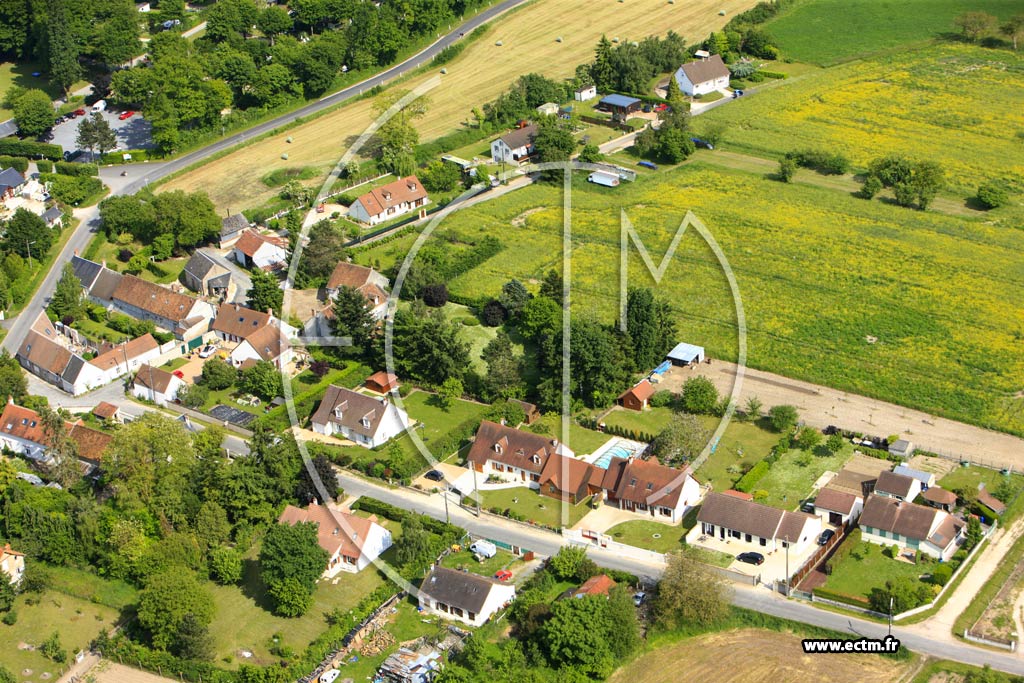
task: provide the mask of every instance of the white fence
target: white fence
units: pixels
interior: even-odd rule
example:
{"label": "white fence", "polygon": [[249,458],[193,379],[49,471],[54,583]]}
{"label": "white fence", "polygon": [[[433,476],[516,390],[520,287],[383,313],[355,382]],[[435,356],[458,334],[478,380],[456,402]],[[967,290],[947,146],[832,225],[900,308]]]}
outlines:
{"label": "white fence", "polygon": [[589,531],[563,528],[562,534],[571,544],[608,550],[624,556],[647,562],[662,563],[666,560],[664,554],[628,545],[611,540],[607,535]]}

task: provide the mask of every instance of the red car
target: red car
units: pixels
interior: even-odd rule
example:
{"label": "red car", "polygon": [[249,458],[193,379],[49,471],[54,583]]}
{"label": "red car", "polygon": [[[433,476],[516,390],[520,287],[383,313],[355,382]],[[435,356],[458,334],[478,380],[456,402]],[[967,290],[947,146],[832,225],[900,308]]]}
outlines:
{"label": "red car", "polygon": [[668,109],[668,105],[664,103],[658,103],[654,108],[655,111],[658,112],[666,111]]}
{"label": "red car", "polygon": [[506,569],[502,569],[495,573],[494,578],[500,581],[510,581],[513,575],[511,571]]}
{"label": "red car", "polygon": [[184,373],[180,370],[174,370],[172,374],[176,377],[183,380],[184,378]]}
{"label": "red car", "polygon": [[129,119],[136,113],[132,110],[128,110],[119,115],[119,120],[123,121]]}
{"label": "red car", "polygon": [[85,109],[81,108],[79,108],[72,112],[75,117],[84,116],[86,113]]}

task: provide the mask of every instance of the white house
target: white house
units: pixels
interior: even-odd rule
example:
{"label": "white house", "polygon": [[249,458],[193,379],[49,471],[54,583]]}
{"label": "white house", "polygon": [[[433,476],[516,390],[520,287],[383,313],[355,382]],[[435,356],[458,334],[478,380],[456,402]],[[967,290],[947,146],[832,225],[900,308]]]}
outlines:
{"label": "white house", "polygon": [[912,501],[921,493],[921,482],[915,478],[889,471],[885,471],[880,473],[874,487],[875,494],[892,498],[902,501]]}
{"label": "white house", "polygon": [[133,397],[148,400],[158,405],[163,406],[175,400],[181,388],[185,386],[185,382],[174,374],[148,364],[141,366],[135,376],[131,390]]}
{"label": "white house", "polygon": [[836,526],[843,525],[859,517],[863,508],[863,498],[852,493],[834,488],[825,487],[818,492],[813,505],[816,513],[827,523]]}
{"label": "white house", "polygon": [[574,91],[574,101],[588,101],[597,97],[597,90],[595,85],[586,85]]}
{"label": "white house", "polygon": [[313,501],[305,510],[288,504],[279,518],[278,523],[293,525],[297,523],[308,522],[317,525],[319,545],[330,555],[322,578],[332,578],[340,572],[358,573],[393,545],[391,532],[378,524],[375,517],[364,518],[345,512],[332,510]]}
{"label": "white house", "polygon": [[419,606],[426,612],[474,626],[479,626],[485,623],[499,610],[515,599],[515,589],[514,585],[471,573],[435,566],[421,584],[419,595]]}
{"label": "white house", "polygon": [[902,501],[886,496],[872,495],[866,500],[859,524],[863,540],[886,546],[894,545],[920,551],[933,557],[947,560],[955,553],[962,541],[965,524],[943,510]]}
{"label": "white house", "polygon": [[311,419],[313,429],[316,433],[348,439],[363,447],[372,448],[383,444],[405,431],[409,425],[409,419],[405,411],[390,403],[386,397],[374,397],[359,393],[347,388],[330,385]]}
{"label": "white house", "polygon": [[528,160],[534,152],[534,142],[539,130],[537,124],[530,124],[517,129],[491,142],[491,154],[493,163],[504,163],[517,165]]}
{"label": "white house", "polygon": [[160,352],[159,344],[151,334],[147,334],[120,345],[109,345],[98,355],[87,362],[93,366],[100,369],[104,374],[108,383],[119,377],[132,372],[142,365],[159,356]]}
{"label": "white house", "polygon": [[14,551],[8,542],[0,550],[0,574],[6,575],[10,583],[15,584],[19,583],[23,576],[25,569],[25,557],[24,553]]}
{"label": "white house", "polygon": [[242,341],[229,353],[229,361],[238,368],[248,360],[272,362],[279,370],[293,360],[294,352],[283,331],[273,324],[267,324],[248,336]]}
{"label": "white house", "polygon": [[705,535],[722,540],[728,539],[747,549],[764,553],[787,547],[798,555],[815,542],[822,529],[821,518],[801,512],[786,511],[728,495],[712,492],[706,496],[697,517],[697,525],[692,533]]}
{"label": "white house", "polygon": [[9,396],[0,419],[0,444],[3,448],[22,455],[31,460],[42,463],[48,463],[50,459],[46,452],[44,430],[41,418],[35,411],[15,404]]}
{"label": "white house", "polygon": [[286,266],[288,260],[287,241],[275,236],[264,235],[254,230],[249,229],[242,232],[240,237],[234,245],[232,252],[232,258],[243,267],[267,270],[278,270]]}
{"label": "white house", "polygon": [[613,457],[604,473],[601,485],[608,504],[661,521],[675,523],[683,519],[687,512],[700,501],[702,491],[699,482],[686,471],[663,465],[654,460],[628,459]]}
{"label": "white house", "polygon": [[574,458],[574,452],[557,439],[524,431],[484,419],[479,427],[466,460],[477,472],[521,483],[535,489],[540,487],[541,476],[549,458],[556,454]]}
{"label": "white house", "polygon": [[418,210],[420,217],[426,216],[425,206],[430,203],[427,192],[416,176],[412,175],[392,182],[374,189],[357,198],[350,206],[348,212],[349,217],[357,221],[371,225],[392,219],[410,212]]}
{"label": "white house", "polygon": [[696,52],[697,60],[680,66],[675,73],[675,78],[682,92],[689,96],[702,95],[729,87],[730,72],[720,55],[710,55],[703,51]]}

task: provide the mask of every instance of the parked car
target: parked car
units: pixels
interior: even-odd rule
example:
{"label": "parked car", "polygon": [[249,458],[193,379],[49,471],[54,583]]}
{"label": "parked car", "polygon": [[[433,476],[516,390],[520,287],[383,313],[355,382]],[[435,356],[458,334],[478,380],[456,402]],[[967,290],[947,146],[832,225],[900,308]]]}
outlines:
{"label": "parked car", "polygon": [[633,599],[634,605],[638,607],[646,601],[647,597],[647,593],[643,591],[640,591],[634,594]]}
{"label": "parked car", "polygon": [[72,112],[73,116],[76,117],[85,116],[86,112],[84,108],[78,108]]}
{"label": "parked car", "polygon": [[742,562],[754,565],[760,565],[764,563],[765,559],[762,554],[755,552],[745,552],[738,555],[736,559],[741,562]]}
{"label": "parked car", "polygon": [[643,105],[642,110],[643,112],[648,113],[652,112],[653,108],[654,107],[650,104],[648,103]]}
{"label": "parked car", "polygon": [[429,470],[424,476],[429,480],[437,482],[443,481],[444,477],[443,473],[438,470]]}
{"label": "parked car", "polygon": [[101,99],[94,103],[92,107],[92,112],[101,112],[106,110],[107,104],[106,100]]}
{"label": "parked car", "polygon": [[653,170],[657,170],[657,165],[651,162],[647,161],[640,161],[636,165]]}
{"label": "parked car", "polygon": [[659,103],[653,108],[657,112],[663,112],[669,109],[669,105],[665,103]]}
{"label": "parked car", "polygon": [[498,571],[494,574],[494,578],[500,581],[510,581],[513,575],[511,571],[506,569],[503,569]]}
{"label": "parked car", "polygon": [[329,669],[320,675],[319,679],[320,683],[333,683],[340,675],[340,670],[336,669]]}
{"label": "parked car", "polygon": [[743,90],[734,90],[732,96],[734,99],[738,97],[743,96],[744,92]]}
{"label": "parked car", "polygon": [[135,115],[135,111],[131,110],[128,110],[121,113],[118,118],[122,121],[126,120]]}
{"label": "parked car", "polygon": [[209,358],[211,356],[217,351],[217,347],[211,344],[209,344],[202,347],[199,351],[199,357],[203,359]]}
{"label": "parked car", "polygon": [[172,372],[173,375],[178,378],[184,380],[184,373],[180,370],[176,370]]}
{"label": "parked car", "polygon": [[828,542],[835,534],[834,530],[830,529],[825,529],[820,535],[818,540],[818,544],[822,546],[826,545]]}

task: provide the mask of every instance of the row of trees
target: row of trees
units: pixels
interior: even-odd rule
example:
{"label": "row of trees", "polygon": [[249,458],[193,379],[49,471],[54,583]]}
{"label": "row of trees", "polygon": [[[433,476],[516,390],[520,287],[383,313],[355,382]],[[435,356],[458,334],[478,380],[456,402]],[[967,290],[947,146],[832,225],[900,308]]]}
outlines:
{"label": "row of trees", "polygon": [[995,37],[997,33],[1009,40],[1016,51],[1020,42],[1024,39],[1024,14],[1018,14],[1001,23],[997,17],[982,11],[970,11],[958,15],[954,20],[954,26],[967,41],[976,42]]}
{"label": "row of trees", "polygon": [[137,239],[152,248],[150,255],[165,259],[185,248],[200,245],[219,235],[221,220],[206,192],[187,193],[177,190],[156,194],[144,191],[131,195],[121,195],[108,198],[99,204],[100,214],[105,232],[111,241],[128,244]]}

